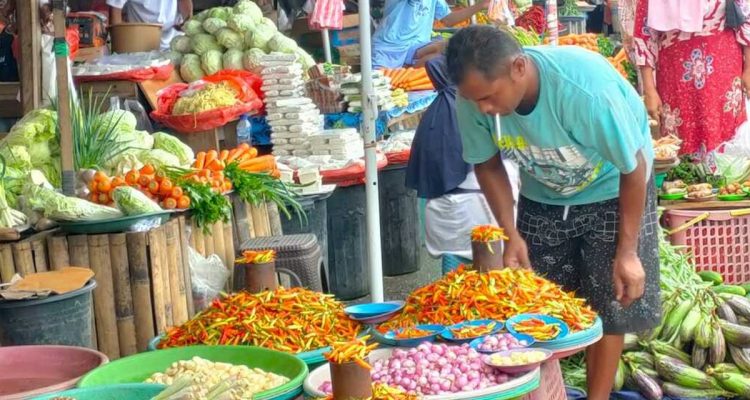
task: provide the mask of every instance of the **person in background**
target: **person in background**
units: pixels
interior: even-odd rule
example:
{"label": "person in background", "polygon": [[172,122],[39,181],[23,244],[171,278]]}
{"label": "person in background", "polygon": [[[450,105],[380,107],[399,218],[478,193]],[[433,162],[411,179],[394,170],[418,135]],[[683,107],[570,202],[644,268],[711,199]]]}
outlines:
{"label": "person in background", "polygon": [[162,24],[161,50],[167,50],[173,37],[179,34],[177,29],[183,22],[192,17],[193,11],[193,5],[192,0],[107,0],[107,4],[110,9],[110,24],[114,25],[124,22],[133,22]]}
{"label": "person in background", "polygon": [[[441,55],[428,61],[425,65],[427,73],[438,93],[437,97],[424,113],[416,131],[406,172],[406,186],[415,190],[419,198],[427,199],[425,211],[425,242],[428,253],[433,257],[442,257],[442,270],[443,274],[455,269],[459,264],[471,264],[471,251],[470,232],[475,225],[497,224],[481,191],[472,167],[462,159],[462,148],[455,108],[456,88],[447,73],[445,57]],[[514,185],[514,198],[517,198],[517,185]],[[515,171],[513,165],[507,164],[508,170]]]}
{"label": "person in background", "polygon": [[375,32],[372,39],[372,62],[374,68],[398,68],[404,66],[423,66],[426,61],[439,55],[444,50],[444,43],[438,42],[432,43],[431,37],[434,21],[439,20],[446,26],[450,27],[472,17],[476,13],[487,8],[489,0],[480,0],[476,4],[457,11],[452,12],[445,0],[386,0],[384,10],[384,16],[380,25]]}
{"label": "person in background", "polygon": [[659,122],[662,135],[674,134],[683,140],[680,153],[705,155],[733,137],[738,127],[746,120],[745,103],[743,92],[750,88],[750,20],[734,28],[727,26],[727,8],[735,4],[734,0],[682,0],[678,1],[650,0],[637,0],[633,34],[635,62],[641,72],[643,89],[647,110],[653,119]]}
{"label": "person in background", "polygon": [[[489,26],[473,26],[461,30],[450,39],[447,49],[448,71],[460,90],[456,105],[465,161],[474,165],[478,181],[490,207],[509,238],[504,249],[504,266],[533,267],[535,271],[587,300],[603,321],[604,338],[587,349],[588,400],[608,400],[624,344],[624,333],[645,331],[658,325],[661,321],[656,196],[652,174],[654,154],[646,110],[639,95],[601,55],[575,46],[536,46],[522,49],[509,33]],[[522,175],[517,221],[514,217],[509,177],[498,155],[502,151],[503,157],[517,161]],[[502,134],[498,142],[494,120],[500,114]]]}

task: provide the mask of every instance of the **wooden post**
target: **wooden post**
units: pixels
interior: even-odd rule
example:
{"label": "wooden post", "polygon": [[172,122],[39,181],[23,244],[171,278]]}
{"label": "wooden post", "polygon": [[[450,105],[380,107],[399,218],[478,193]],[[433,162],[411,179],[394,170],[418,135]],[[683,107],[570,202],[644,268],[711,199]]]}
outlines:
{"label": "wooden post", "polygon": [[114,288],[115,310],[120,352],[123,357],[137,353],[137,346],[133,307],[133,303],[128,260],[128,253],[125,233],[119,233],[109,235],[109,244]]}
{"label": "wooden post", "polygon": [[179,227],[179,222],[174,218],[164,226],[166,234],[167,261],[173,317],[173,325],[179,325],[187,321],[189,317],[186,299],[186,289],[184,280],[185,278],[182,272]]}
{"label": "wooden post", "polygon": [[265,204],[257,206],[250,204],[250,213],[251,213],[256,235],[258,237],[264,237],[271,236],[271,229],[267,210]]}
{"label": "wooden post", "polygon": [[69,51],[66,39],[66,17],[67,9],[65,0],[52,0],[54,16],[55,36],[53,47],[55,54],[56,67],[58,122],[60,145],[60,152],[62,171],[62,192],[69,196],[74,194],[75,188],[73,149],[73,143],[71,123],[70,97],[68,84],[69,66]]}
{"label": "wooden post", "polygon": [[[208,228],[211,230],[208,234],[204,232],[203,235],[203,241],[204,253],[205,257],[209,257],[214,254],[215,254],[214,241],[213,237],[214,233],[212,229],[213,225]],[[202,232],[202,228],[195,228]]]}
{"label": "wooden post", "polygon": [[116,359],[120,357],[119,341],[115,310],[114,288],[108,235],[88,235],[90,265],[95,274],[97,286],[94,290],[94,302],[95,320],[97,328],[98,348],[111,359]]}
{"label": "wooden post", "polygon": [[220,221],[213,224],[212,229],[212,235],[211,239],[213,242],[214,254],[218,255],[221,260],[226,268],[230,268],[232,264],[229,263],[226,252],[224,240],[223,227],[224,223]]}
{"label": "wooden post", "polygon": [[42,75],[41,64],[41,29],[39,17],[39,9],[38,2],[30,1],[16,1],[16,5],[18,29],[20,45],[19,73],[21,81],[21,98],[23,115],[39,107],[41,98],[41,79]]}
{"label": "wooden post", "polygon": [[50,266],[51,270],[59,270],[64,267],[71,266],[68,249],[68,242],[66,236],[58,236],[52,235],[48,237],[47,242]]}
{"label": "wooden post", "polygon": [[16,272],[25,277],[36,272],[34,266],[34,262],[30,243],[27,241],[24,241],[11,244]]}
{"label": "wooden post", "polygon": [[[276,203],[271,202],[267,202],[266,205],[267,212],[270,224],[271,236],[282,236],[283,234],[281,222],[281,214],[279,209]],[[286,218],[286,216],[283,217]]]}
{"label": "wooden post", "polygon": [[149,271],[148,247],[147,234],[142,232],[126,233],[127,243],[128,261],[130,273],[132,297],[135,320],[135,329],[137,349],[140,352],[146,351],[149,342],[156,333],[154,326],[154,317],[151,294],[151,283]]}
{"label": "wooden post", "polygon": [[163,228],[159,227],[148,232],[149,252],[154,311],[157,332],[162,332],[173,324],[173,319],[171,305],[168,304],[171,300],[169,279],[166,262],[166,239]]}
{"label": "wooden post", "polygon": [[194,244],[194,248],[197,252],[203,256],[207,256],[203,231],[202,228],[199,227],[191,220],[190,224],[191,226],[192,239]]}
{"label": "wooden post", "polygon": [[192,283],[189,258],[190,260],[187,236],[187,226],[185,216],[180,216],[178,219],[179,226],[178,226],[180,237],[181,261],[180,265],[184,276],[184,282],[186,290],[186,299],[189,318],[193,317],[195,313],[195,309],[193,301],[192,287]]}
{"label": "wooden post", "polygon": [[16,272],[15,269],[12,250],[11,245],[7,244],[2,244],[4,245],[0,245],[0,283],[9,283]]}
{"label": "wooden post", "polygon": [[[235,250],[232,225],[230,223],[226,223],[223,228],[224,244],[226,251],[225,255],[227,262],[226,266],[231,273],[234,269],[234,262],[236,257]],[[232,287],[231,284],[231,274],[230,277],[230,287]]]}

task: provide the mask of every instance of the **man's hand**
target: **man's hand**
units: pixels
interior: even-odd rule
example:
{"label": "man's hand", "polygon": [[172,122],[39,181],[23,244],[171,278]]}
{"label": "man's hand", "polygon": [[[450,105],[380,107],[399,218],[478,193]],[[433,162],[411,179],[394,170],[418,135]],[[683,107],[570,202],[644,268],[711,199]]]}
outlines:
{"label": "man's hand", "polygon": [[628,307],[642,296],[644,292],[645,280],[645,273],[640,260],[636,253],[633,252],[623,255],[618,254],[615,258],[614,263],[613,276],[616,299],[623,307]]}
{"label": "man's hand", "polygon": [[662,107],[662,102],[660,96],[656,90],[648,90],[644,95],[644,100],[647,111],[650,117],[657,122],[661,123],[661,119],[660,119]]}
{"label": "man's hand", "polygon": [[750,97],[750,67],[745,67],[741,77],[742,82],[743,86],[743,90],[746,96]]}
{"label": "man's hand", "polygon": [[524,240],[516,233],[515,235],[511,235],[509,240],[504,245],[504,250],[503,261],[504,267],[511,268],[531,268],[531,264],[529,259],[527,246]]}

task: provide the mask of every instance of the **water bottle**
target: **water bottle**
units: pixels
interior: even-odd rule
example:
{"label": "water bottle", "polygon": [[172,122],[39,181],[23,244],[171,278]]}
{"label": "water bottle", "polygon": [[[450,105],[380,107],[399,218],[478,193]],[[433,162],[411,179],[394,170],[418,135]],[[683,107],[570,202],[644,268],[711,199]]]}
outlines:
{"label": "water bottle", "polygon": [[248,145],[252,145],[252,124],[248,115],[242,115],[236,127],[237,141],[238,144],[247,143]]}

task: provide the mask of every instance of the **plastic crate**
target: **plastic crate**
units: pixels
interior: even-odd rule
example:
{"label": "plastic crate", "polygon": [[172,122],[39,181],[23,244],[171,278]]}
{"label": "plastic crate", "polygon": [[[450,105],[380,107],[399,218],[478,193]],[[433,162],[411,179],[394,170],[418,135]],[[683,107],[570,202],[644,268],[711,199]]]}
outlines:
{"label": "plastic crate", "polygon": [[567,394],[562,375],[562,373],[558,359],[552,359],[542,364],[540,368],[541,372],[540,387],[532,392],[524,396],[521,400],[567,400]]}
{"label": "plastic crate", "polygon": [[560,23],[567,28],[569,34],[582,34],[586,33],[586,16],[585,14],[581,16],[563,16],[557,17]]}
{"label": "plastic crate", "polygon": [[665,221],[670,233],[670,239],[673,244],[686,246],[692,254],[698,271],[710,270],[720,273],[723,277],[725,282],[731,284],[741,284],[750,282],[750,208],[739,210],[670,210],[665,213]]}

